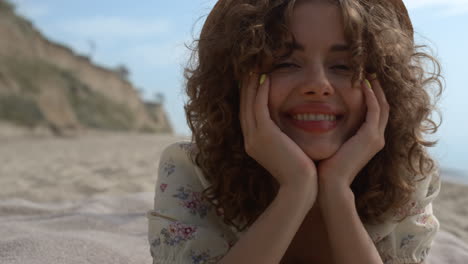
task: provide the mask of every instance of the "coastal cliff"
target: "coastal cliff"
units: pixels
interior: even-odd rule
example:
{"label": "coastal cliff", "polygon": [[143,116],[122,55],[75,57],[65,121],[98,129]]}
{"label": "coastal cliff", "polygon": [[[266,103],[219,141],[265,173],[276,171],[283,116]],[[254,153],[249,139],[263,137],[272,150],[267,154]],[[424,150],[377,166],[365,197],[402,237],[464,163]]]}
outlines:
{"label": "coastal cliff", "polygon": [[78,134],[89,129],[117,131],[133,131],[153,133],[173,133],[169,120],[160,103],[143,102],[137,90],[125,77],[119,70],[108,69],[93,63],[89,58],[77,54],[69,48],[51,41],[46,38],[34,27],[32,23],[16,14],[12,5],[4,1],[0,1],[0,124],[9,124],[13,126],[31,130],[41,129],[50,131],[56,135]]}

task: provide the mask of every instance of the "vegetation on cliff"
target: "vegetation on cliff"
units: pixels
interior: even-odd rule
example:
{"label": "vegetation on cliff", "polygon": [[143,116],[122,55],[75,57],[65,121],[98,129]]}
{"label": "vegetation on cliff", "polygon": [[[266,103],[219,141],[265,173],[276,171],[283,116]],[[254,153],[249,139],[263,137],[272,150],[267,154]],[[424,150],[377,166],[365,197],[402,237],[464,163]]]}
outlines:
{"label": "vegetation on cliff", "polygon": [[[7,121],[24,127],[31,128],[42,125],[48,127],[57,134],[63,134],[68,130],[78,130],[88,128],[106,130],[153,132],[172,133],[172,129],[166,116],[162,121],[154,119],[154,108],[148,109],[136,90],[128,81],[128,70],[124,73],[94,65],[88,58],[76,54],[65,46],[51,42],[41,35],[29,21],[15,14],[13,5],[5,1],[0,1],[0,69],[0,120]],[[158,115],[166,115],[160,107]]]}

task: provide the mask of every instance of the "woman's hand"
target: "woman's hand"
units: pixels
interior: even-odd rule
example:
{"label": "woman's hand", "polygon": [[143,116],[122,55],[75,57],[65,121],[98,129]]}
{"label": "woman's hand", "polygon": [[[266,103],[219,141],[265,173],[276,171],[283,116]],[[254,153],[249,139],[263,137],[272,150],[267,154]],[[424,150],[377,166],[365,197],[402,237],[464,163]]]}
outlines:
{"label": "woman's hand", "polygon": [[370,76],[372,80],[370,81],[371,87],[367,86],[366,81],[361,83],[367,106],[367,112],[365,121],[361,126],[357,133],[345,142],[334,155],[327,159],[320,161],[318,165],[319,184],[320,189],[330,187],[349,188],[354,179],[359,172],[385,145],[384,133],[388,121],[389,113],[389,107],[383,91],[379,82],[375,76]]}
{"label": "woman's hand", "polygon": [[318,191],[317,182],[317,173],[315,165],[311,159],[307,156],[297,144],[279,129],[279,128],[272,120],[269,113],[268,102],[270,83],[269,77],[265,75],[260,76],[256,73],[252,73],[244,80],[240,86],[240,121],[244,139],[244,144],[247,154],[253,158],[276,178],[281,187],[290,186],[294,188],[299,186],[303,191],[306,186],[306,190],[310,192],[312,201],[314,202]]}

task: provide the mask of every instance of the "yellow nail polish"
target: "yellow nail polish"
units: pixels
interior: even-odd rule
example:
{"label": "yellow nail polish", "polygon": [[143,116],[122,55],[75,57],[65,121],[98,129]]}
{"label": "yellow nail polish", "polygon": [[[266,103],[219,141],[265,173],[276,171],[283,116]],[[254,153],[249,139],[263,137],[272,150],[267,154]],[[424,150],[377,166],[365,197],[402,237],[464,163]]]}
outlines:
{"label": "yellow nail polish", "polygon": [[259,85],[260,84],[261,85],[265,82],[266,78],[266,74],[262,74],[260,77]]}
{"label": "yellow nail polish", "polygon": [[364,79],[366,80],[364,82],[366,86],[370,89],[372,89],[372,87],[368,79]]}
{"label": "yellow nail polish", "polygon": [[370,79],[373,80],[377,79],[377,74],[376,73],[372,73],[371,75],[370,73]]}

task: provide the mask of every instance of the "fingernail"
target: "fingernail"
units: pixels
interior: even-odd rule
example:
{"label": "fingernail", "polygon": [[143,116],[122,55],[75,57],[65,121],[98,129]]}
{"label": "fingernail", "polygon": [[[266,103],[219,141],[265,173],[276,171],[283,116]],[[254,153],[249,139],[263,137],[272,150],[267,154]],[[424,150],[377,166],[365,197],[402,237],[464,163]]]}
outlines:
{"label": "fingernail", "polygon": [[371,75],[370,73],[370,79],[372,80],[377,79],[377,74],[376,73],[372,73]]}
{"label": "fingernail", "polygon": [[259,84],[261,85],[265,82],[266,78],[266,74],[262,74],[260,78]]}
{"label": "fingernail", "polygon": [[368,79],[365,79],[364,82],[366,86],[370,89],[372,89],[372,87]]}

